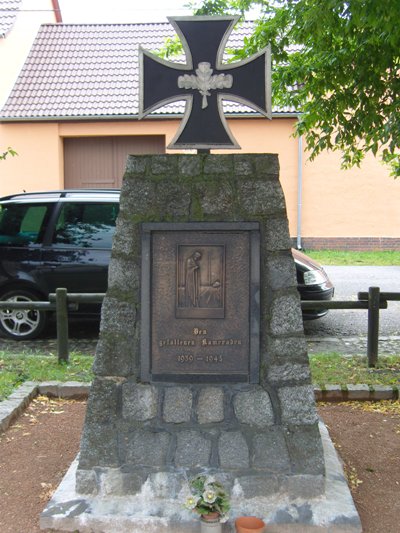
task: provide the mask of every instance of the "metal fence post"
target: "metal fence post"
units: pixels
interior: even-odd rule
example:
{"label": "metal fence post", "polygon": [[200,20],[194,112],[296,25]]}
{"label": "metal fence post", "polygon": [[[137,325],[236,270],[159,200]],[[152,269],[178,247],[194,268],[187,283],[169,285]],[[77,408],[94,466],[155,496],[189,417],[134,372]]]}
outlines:
{"label": "metal fence post", "polygon": [[380,287],[370,287],[368,295],[368,328],[367,347],[368,367],[375,367],[378,360],[378,350],[379,328],[379,318],[380,296]]}
{"label": "metal fence post", "polygon": [[58,362],[69,362],[68,330],[68,318],[67,295],[67,289],[63,288],[56,288],[56,312],[57,334],[57,344]]}

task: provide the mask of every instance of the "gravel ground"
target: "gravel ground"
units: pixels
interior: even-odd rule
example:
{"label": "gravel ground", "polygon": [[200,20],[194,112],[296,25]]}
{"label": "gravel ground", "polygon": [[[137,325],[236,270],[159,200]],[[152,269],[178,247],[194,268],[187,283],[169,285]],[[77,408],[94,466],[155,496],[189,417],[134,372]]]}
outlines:
{"label": "gravel ground", "polygon": [[[85,410],[85,402],[39,398],[34,400],[23,415],[4,433],[0,435],[0,533],[40,533],[39,516],[78,451]],[[400,479],[400,402],[380,402],[375,404],[355,404],[321,405],[318,409],[328,428],[345,465],[353,496],[361,518],[364,533],[380,533],[384,531],[398,531],[400,511],[399,485]],[[375,411],[380,406],[383,412]]]}

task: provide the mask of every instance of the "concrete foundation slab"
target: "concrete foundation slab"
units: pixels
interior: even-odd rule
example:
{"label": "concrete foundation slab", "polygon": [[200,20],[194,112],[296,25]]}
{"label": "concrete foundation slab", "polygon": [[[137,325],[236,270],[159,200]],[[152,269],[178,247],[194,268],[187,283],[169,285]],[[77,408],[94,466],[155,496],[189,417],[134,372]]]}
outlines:
{"label": "concrete foundation slab", "polygon": [[[55,494],[41,515],[40,524],[42,529],[49,528],[57,532],[102,533],[196,533],[200,531],[200,522],[190,513],[183,508],[182,501],[157,498],[152,497],[152,487],[145,482],[141,492],[133,496],[100,496],[93,497],[78,495],[75,490],[75,477],[78,461],[74,461]],[[319,532],[338,533],[360,533],[362,529],[360,520],[344,475],[341,462],[335,450],[325,425],[321,421],[320,425],[326,471],[325,492],[323,496],[302,500],[283,495],[279,497],[260,497],[244,500],[233,490],[231,518],[224,526],[224,533],[234,532],[234,518],[240,515],[255,515],[261,517],[268,525],[268,533],[315,533]]]}

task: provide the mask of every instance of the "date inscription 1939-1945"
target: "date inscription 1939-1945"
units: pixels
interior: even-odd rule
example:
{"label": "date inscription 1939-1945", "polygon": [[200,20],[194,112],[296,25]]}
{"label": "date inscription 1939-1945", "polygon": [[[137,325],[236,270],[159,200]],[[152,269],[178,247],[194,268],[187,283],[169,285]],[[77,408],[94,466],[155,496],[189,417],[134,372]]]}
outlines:
{"label": "date inscription 1939-1945", "polygon": [[144,224],[143,256],[149,264],[143,264],[142,272],[147,273],[147,288],[144,292],[145,302],[142,295],[142,307],[145,319],[148,312],[149,329],[142,332],[142,378],[158,381],[252,381],[251,368],[258,356],[257,306],[259,281],[254,263],[259,262],[257,245],[258,225],[251,223],[232,224],[216,223],[191,223],[168,226],[168,224]]}

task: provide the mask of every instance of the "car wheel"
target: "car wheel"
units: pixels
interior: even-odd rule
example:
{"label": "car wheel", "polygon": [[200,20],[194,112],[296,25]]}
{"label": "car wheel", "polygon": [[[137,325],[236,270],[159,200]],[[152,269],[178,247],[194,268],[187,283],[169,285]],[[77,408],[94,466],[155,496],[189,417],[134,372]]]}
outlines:
{"label": "car wheel", "polygon": [[[23,340],[35,338],[41,333],[45,326],[47,321],[46,311],[37,310],[16,309],[0,309],[0,329],[6,336],[15,340]],[[39,297],[34,293],[28,290],[14,289],[2,294],[0,298],[1,301],[18,302],[25,302],[38,301]]]}

